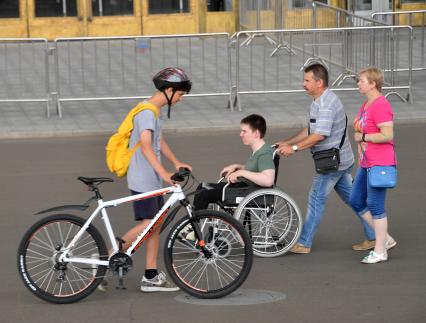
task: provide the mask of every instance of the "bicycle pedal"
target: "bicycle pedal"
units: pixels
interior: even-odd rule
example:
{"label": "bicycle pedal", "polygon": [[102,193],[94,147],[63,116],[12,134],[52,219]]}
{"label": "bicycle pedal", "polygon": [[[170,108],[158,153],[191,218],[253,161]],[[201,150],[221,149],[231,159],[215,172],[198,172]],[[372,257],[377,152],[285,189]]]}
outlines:
{"label": "bicycle pedal", "polygon": [[122,278],[119,278],[118,285],[116,287],[117,290],[123,290],[127,289],[124,285],[124,283],[122,282],[124,282]]}

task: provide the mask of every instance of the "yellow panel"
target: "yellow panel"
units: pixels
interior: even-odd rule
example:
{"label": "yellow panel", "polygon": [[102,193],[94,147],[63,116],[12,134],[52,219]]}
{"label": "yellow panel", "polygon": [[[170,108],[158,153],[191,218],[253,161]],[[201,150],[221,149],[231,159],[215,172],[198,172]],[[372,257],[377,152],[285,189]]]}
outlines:
{"label": "yellow panel", "polygon": [[[426,4],[420,4],[410,3],[412,4],[406,3],[408,4],[402,4],[400,10],[404,11],[417,10],[425,10],[426,8]],[[426,23],[426,13],[424,14],[413,14],[412,17],[412,25],[415,26],[424,26]],[[409,15],[401,15],[400,19],[399,21],[400,25],[405,25],[409,24]]]}
{"label": "yellow panel", "polygon": [[[28,5],[27,9],[29,30],[29,37],[38,37],[47,38],[50,40],[60,37],[80,37],[85,35],[85,28],[83,19],[78,19],[78,17],[35,17],[35,0],[28,0]],[[79,11],[79,15],[81,15],[81,8]]]}
{"label": "yellow panel", "polygon": [[21,19],[18,19],[8,18],[6,19],[0,19],[0,38],[10,37],[17,38],[26,38],[27,36],[27,27],[26,22]]}
{"label": "yellow panel", "polygon": [[142,30],[141,23],[141,5],[140,0],[134,0],[134,15],[130,16],[105,16],[101,17],[95,16],[92,17],[92,9],[90,5],[90,0],[87,4],[86,7],[88,19],[87,24],[87,35],[91,37],[102,36],[128,36],[141,35]]}
{"label": "yellow panel", "polygon": [[[317,21],[317,28],[333,28],[337,27],[336,15],[334,11],[324,8],[317,8],[317,17],[321,17]],[[312,19],[312,15],[310,15],[309,19]],[[342,14],[342,19],[344,19],[343,16]],[[343,20],[342,23],[344,24]]]}
{"label": "yellow panel", "polygon": [[88,23],[88,36],[94,37],[99,36],[126,36],[141,35],[141,22],[140,18],[132,17],[115,16],[113,17],[93,17],[93,21]]}
{"label": "yellow panel", "polygon": [[50,40],[60,37],[80,37],[85,35],[84,24],[76,18],[69,17],[65,17],[58,18],[38,18],[29,20],[30,30],[30,37],[38,37],[47,38]]}
{"label": "yellow panel", "polygon": [[173,14],[169,15],[152,15],[144,17],[142,21],[143,27],[143,35],[160,35],[179,34],[198,33],[198,24],[193,15],[189,14],[182,14],[176,15]]}
{"label": "yellow panel", "polygon": [[231,34],[237,30],[235,25],[236,21],[234,13],[231,11],[229,12],[208,12],[206,19],[206,33],[223,32],[227,32]]}
{"label": "yellow panel", "polygon": [[295,9],[287,11],[284,18],[284,21],[285,29],[311,28],[312,24],[312,10],[310,9]]}
{"label": "yellow panel", "polygon": [[202,0],[194,0],[190,1],[190,13],[174,14],[156,14],[148,15],[148,0],[142,0],[142,29],[143,35],[160,35],[179,34],[198,33],[200,32],[199,19],[198,15],[200,6],[203,2]]}
{"label": "yellow panel", "polygon": [[28,37],[28,32],[26,4],[26,0],[19,0],[19,8],[20,18],[4,18],[0,19],[0,37],[24,38]]}
{"label": "yellow panel", "polygon": [[260,25],[260,29],[268,30],[275,29],[275,11],[265,10],[264,11],[260,11],[260,20],[261,24]]}

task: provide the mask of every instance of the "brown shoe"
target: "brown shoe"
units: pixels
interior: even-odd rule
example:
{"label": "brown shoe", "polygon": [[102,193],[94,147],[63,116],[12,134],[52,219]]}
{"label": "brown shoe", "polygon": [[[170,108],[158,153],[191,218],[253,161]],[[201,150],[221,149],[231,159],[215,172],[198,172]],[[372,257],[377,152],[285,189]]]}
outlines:
{"label": "brown shoe", "polygon": [[363,242],[356,244],[352,246],[352,249],[356,251],[364,251],[374,249],[376,240],[364,240]]}
{"label": "brown shoe", "polygon": [[309,254],[311,252],[311,248],[303,246],[302,244],[298,243],[296,243],[290,250],[290,252],[298,254]]}

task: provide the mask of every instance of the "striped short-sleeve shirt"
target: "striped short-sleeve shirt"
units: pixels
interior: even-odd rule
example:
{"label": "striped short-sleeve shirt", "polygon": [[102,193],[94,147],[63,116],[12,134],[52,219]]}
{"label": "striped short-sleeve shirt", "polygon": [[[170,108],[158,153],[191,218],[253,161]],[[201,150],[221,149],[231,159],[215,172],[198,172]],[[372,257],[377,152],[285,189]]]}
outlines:
{"label": "striped short-sleeve shirt", "polygon": [[[334,148],[339,148],[340,143],[345,129],[346,121],[346,115],[342,104],[339,98],[330,90],[326,89],[322,95],[316,100],[312,102],[310,109],[310,118],[309,125],[310,133],[314,133],[322,135],[326,137],[326,138],[311,148],[313,152]],[[346,137],[343,145],[340,151],[340,161],[339,170],[345,170],[354,164],[354,157],[348,136],[347,129],[346,131]]]}

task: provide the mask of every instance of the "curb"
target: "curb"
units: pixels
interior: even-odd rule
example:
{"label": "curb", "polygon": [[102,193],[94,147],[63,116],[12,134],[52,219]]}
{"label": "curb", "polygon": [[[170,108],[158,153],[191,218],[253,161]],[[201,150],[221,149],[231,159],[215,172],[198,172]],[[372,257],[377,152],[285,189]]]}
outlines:
{"label": "curb", "polygon": [[[60,137],[70,137],[93,136],[109,136],[113,134],[114,130],[103,130],[90,130],[40,131],[33,132],[29,131],[4,132],[0,132],[0,140],[17,139],[51,138]],[[195,127],[180,127],[166,126],[163,130],[163,134],[190,133],[211,133],[230,132],[239,130],[239,124],[234,125],[222,126],[213,126],[203,127],[199,126]],[[279,123],[268,124],[268,129],[283,129],[300,128],[305,126],[305,123],[298,121],[293,122]],[[397,119],[394,124],[398,125],[421,124],[426,123],[426,117],[421,117],[416,119],[412,118],[408,119]]]}

